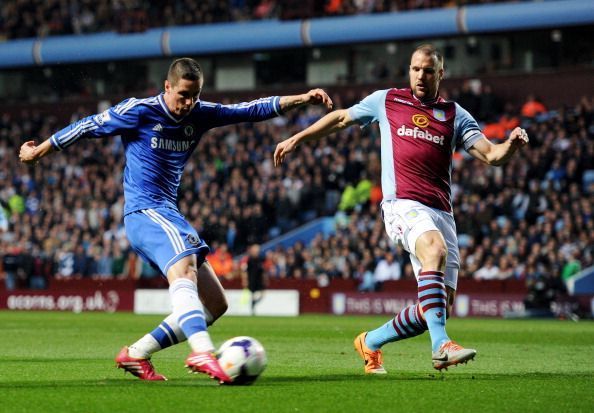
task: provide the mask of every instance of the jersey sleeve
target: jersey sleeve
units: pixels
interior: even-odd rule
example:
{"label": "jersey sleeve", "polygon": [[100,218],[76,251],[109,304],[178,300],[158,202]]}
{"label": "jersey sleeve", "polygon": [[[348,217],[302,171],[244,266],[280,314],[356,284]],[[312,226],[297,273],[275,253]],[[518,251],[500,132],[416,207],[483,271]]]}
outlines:
{"label": "jersey sleeve", "polygon": [[379,90],[366,97],[360,102],[349,108],[348,111],[350,118],[363,126],[363,127],[369,125],[370,123],[378,121],[380,109],[381,107],[385,106],[385,101],[388,90]]}
{"label": "jersey sleeve", "polygon": [[206,112],[208,116],[208,123],[213,127],[244,122],[255,122],[273,118],[282,114],[280,106],[280,96],[272,96],[251,101],[234,104],[224,105],[219,103],[215,103],[200,101],[200,108]]}
{"label": "jersey sleeve", "polygon": [[136,128],[138,124],[139,112],[138,99],[130,98],[112,107],[101,113],[89,116],[82,119],[53,134],[50,138],[50,142],[56,150],[63,150],[77,141],[84,138],[98,138],[108,136],[118,135],[130,129]]}
{"label": "jersey sleeve", "polygon": [[454,135],[456,143],[461,143],[466,151],[472,148],[474,144],[484,136],[477,122],[469,112],[456,103],[456,114],[454,126]]}

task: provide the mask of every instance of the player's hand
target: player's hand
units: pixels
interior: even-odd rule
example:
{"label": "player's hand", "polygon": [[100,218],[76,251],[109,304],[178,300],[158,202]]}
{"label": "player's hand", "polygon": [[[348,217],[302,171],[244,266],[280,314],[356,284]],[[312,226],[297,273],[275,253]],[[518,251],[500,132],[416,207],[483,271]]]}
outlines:
{"label": "player's hand", "polygon": [[292,137],[279,143],[276,148],[274,154],[274,167],[280,166],[283,161],[288,153],[294,151],[297,146],[296,140]]}
{"label": "player's hand", "polygon": [[35,155],[35,150],[37,147],[34,140],[23,143],[20,149],[19,155],[19,159],[22,163],[34,165],[39,161]]}
{"label": "player's hand", "polygon": [[529,141],[528,134],[527,136],[526,130],[519,127],[517,127],[510,133],[509,138],[509,140],[512,145],[512,146],[521,147],[526,145]]}
{"label": "player's hand", "polygon": [[306,101],[308,104],[319,105],[324,105],[330,111],[333,107],[333,103],[331,99],[325,91],[321,89],[317,88],[318,89],[313,89],[309,91],[306,95]]}

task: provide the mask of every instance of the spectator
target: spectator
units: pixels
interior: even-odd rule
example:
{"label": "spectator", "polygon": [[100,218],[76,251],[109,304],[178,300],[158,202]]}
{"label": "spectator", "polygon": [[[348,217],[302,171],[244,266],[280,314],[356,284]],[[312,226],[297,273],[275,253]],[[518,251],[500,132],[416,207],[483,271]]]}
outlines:
{"label": "spectator", "polygon": [[100,253],[97,262],[97,278],[102,279],[108,279],[113,277],[113,262],[114,260],[112,254],[111,247],[111,243],[107,243],[103,248],[99,248]]}
{"label": "spectator", "polygon": [[67,279],[71,279],[76,277],[74,262],[74,249],[71,243],[66,243],[61,250],[57,253],[57,270],[56,279],[62,280]]}
{"label": "spectator", "polygon": [[16,290],[19,286],[19,270],[21,262],[20,255],[20,251],[18,247],[9,247],[6,251],[2,256],[2,266],[4,274],[3,275],[5,287],[8,291]]}
{"label": "spectator", "polygon": [[561,274],[562,279],[565,283],[572,277],[576,274],[580,272],[581,268],[581,263],[579,259],[580,254],[579,250],[574,250],[572,254],[570,259],[564,264]]}
{"label": "spectator", "polygon": [[360,263],[357,269],[356,278],[359,279],[358,292],[371,292],[376,291],[376,284],[374,274],[371,268],[367,267],[362,263]]}
{"label": "spectator", "polygon": [[487,280],[500,279],[500,270],[498,266],[494,264],[494,260],[492,256],[488,256],[483,266],[476,271],[473,277],[478,280]]}
{"label": "spectator", "polygon": [[395,254],[391,251],[385,252],[384,258],[379,261],[374,271],[374,280],[376,284],[381,286],[382,283],[389,280],[399,280],[401,277],[401,264],[395,258]]}
{"label": "spectator", "polygon": [[255,311],[257,304],[264,298],[264,291],[268,283],[264,264],[265,262],[264,257],[261,256],[261,249],[259,244],[252,244],[248,251],[248,257],[243,267],[242,265],[242,286],[250,291],[251,307],[251,314],[255,316]]}
{"label": "spectator", "polygon": [[113,253],[112,268],[111,272],[113,276],[119,279],[126,277],[125,268],[127,260],[118,242],[114,243]]}
{"label": "spectator", "polygon": [[521,111],[521,115],[526,118],[533,118],[542,113],[545,113],[547,110],[543,103],[532,94],[529,94],[525,102],[522,106]]}
{"label": "spectator", "polygon": [[75,247],[75,251],[73,255],[73,277],[79,279],[77,278],[89,277],[89,258],[86,253],[83,246],[79,244]]}
{"label": "spectator", "polygon": [[232,278],[233,272],[233,257],[229,252],[226,244],[224,243],[218,245],[213,245],[213,252],[210,253],[207,258],[213,269],[218,276],[222,278]]}

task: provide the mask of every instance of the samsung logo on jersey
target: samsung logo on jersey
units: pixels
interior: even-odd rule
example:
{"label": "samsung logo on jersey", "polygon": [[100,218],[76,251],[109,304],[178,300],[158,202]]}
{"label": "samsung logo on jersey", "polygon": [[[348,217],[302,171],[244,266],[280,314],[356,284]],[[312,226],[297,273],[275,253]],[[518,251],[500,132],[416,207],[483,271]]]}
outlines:
{"label": "samsung logo on jersey", "polygon": [[424,139],[438,144],[442,146],[444,145],[444,136],[435,136],[428,132],[429,131],[424,131],[415,126],[414,130],[403,125],[396,131],[399,136],[407,136],[412,137],[415,139],[419,138],[420,139]]}
{"label": "samsung logo on jersey", "polygon": [[171,151],[183,152],[188,150],[192,146],[193,141],[181,141],[169,139],[160,138],[156,137],[151,137],[151,149],[163,149]]}

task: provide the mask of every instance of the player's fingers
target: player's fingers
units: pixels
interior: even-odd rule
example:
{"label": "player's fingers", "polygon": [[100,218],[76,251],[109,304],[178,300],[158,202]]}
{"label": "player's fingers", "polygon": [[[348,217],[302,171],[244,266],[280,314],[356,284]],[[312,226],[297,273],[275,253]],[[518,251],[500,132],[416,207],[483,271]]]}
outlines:
{"label": "player's fingers", "polygon": [[325,105],[328,109],[332,109],[332,102],[330,98],[326,92],[322,89],[316,89],[312,90],[316,103]]}
{"label": "player's fingers", "polygon": [[320,89],[320,93],[323,98],[323,101],[326,103],[332,103],[332,101],[330,97],[324,90]]}
{"label": "player's fingers", "polygon": [[281,154],[282,150],[280,146],[277,146],[277,147],[274,154],[274,165],[275,167],[279,166],[282,161],[281,158]]}
{"label": "player's fingers", "polygon": [[284,155],[280,153],[275,156],[275,166],[277,167],[281,165],[283,161],[284,157]]}
{"label": "player's fingers", "polygon": [[316,101],[316,103],[324,103],[325,100],[324,93],[321,89],[315,89],[313,95],[313,96]]}
{"label": "player's fingers", "polygon": [[522,146],[526,145],[529,141],[529,139],[527,133],[524,128],[516,127],[512,132],[510,136],[510,140],[511,140],[513,144]]}
{"label": "player's fingers", "polygon": [[526,144],[530,141],[529,140],[527,133],[525,129],[520,129],[519,137],[523,144]]}

